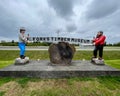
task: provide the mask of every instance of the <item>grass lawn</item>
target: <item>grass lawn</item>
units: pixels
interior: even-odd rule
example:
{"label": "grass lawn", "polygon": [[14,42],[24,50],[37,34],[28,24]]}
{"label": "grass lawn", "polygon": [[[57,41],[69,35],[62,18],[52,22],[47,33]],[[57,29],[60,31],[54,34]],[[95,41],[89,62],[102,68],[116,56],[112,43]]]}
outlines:
{"label": "grass lawn", "polygon": [[105,60],[105,62],[106,64],[115,68],[120,69],[120,59],[116,60]]}
{"label": "grass lawn", "polygon": [[29,78],[0,78],[0,96],[120,96],[120,90],[119,92],[120,86],[120,77],[100,77],[96,78],[79,78],[61,79],[47,79]]}
{"label": "grass lawn", "polygon": [[[30,78],[9,78],[11,77],[2,78],[1,76],[0,81],[0,96],[120,96],[120,77],[107,77],[85,78],[78,78],[60,79],[48,79]],[[11,64],[13,64],[15,58],[19,56],[19,51],[0,51],[0,68],[2,68]],[[107,64],[115,68],[116,68],[120,69],[120,51],[105,51],[104,53],[104,57],[106,64]],[[49,55],[47,51],[27,51],[25,55],[30,57],[30,59],[35,60],[39,59],[42,60],[49,60]],[[84,59],[89,61],[92,55],[92,51],[77,51],[73,59],[76,60],[80,60]]]}
{"label": "grass lawn", "polygon": [[[19,51],[15,51],[1,50],[0,53],[0,68],[2,68],[11,64],[13,64],[16,57],[19,57]],[[116,68],[120,69],[120,51],[104,51],[104,57],[106,64],[107,64],[115,68]],[[42,60],[49,60],[49,55],[47,51],[28,51],[25,53],[27,54],[25,55],[30,57],[30,59],[35,60],[39,59]],[[81,60],[85,59],[86,60],[90,60],[92,56],[92,51],[77,51],[74,56],[73,60]]]}
{"label": "grass lawn", "polygon": [[13,60],[9,60],[7,61],[0,61],[0,68],[3,68],[14,63],[14,61]]}

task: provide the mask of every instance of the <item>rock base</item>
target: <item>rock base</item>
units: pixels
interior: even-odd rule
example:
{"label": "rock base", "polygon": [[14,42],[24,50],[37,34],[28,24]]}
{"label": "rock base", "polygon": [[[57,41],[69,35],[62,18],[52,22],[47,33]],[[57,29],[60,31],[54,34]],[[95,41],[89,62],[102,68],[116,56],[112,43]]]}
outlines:
{"label": "rock base", "polygon": [[18,58],[16,58],[15,63],[15,65],[23,65],[27,63],[29,63],[29,57],[25,57],[24,59]]}
{"label": "rock base", "polygon": [[101,66],[94,64],[90,63],[90,61],[72,61],[72,64],[69,66],[63,66],[59,65],[57,66],[53,66],[49,65],[50,61],[49,60],[45,60],[35,61],[30,60],[29,64],[19,66],[12,64],[14,65],[10,65],[4,68],[0,69],[0,77],[17,77],[21,78],[19,77],[25,78],[23,77],[38,78],[53,78],[51,79],[56,78],[75,78],[86,77],[90,77],[107,76],[120,76],[120,70],[118,69],[116,69],[106,65],[102,66]]}
{"label": "rock base", "polygon": [[91,62],[97,65],[106,65],[104,63],[104,59],[100,60],[97,58],[92,58]]}

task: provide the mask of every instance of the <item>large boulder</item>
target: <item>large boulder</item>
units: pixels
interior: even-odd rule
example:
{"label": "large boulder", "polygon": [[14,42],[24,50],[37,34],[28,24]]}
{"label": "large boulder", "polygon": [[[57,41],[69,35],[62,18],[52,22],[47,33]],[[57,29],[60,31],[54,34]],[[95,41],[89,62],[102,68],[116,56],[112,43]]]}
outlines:
{"label": "large boulder", "polygon": [[68,64],[71,64],[71,62],[75,52],[75,47],[72,45],[68,43],[64,42],[60,42],[57,44],[51,44],[48,51],[49,51],[49,55],[51,63],[54,64],[66,64],[64,65]]}

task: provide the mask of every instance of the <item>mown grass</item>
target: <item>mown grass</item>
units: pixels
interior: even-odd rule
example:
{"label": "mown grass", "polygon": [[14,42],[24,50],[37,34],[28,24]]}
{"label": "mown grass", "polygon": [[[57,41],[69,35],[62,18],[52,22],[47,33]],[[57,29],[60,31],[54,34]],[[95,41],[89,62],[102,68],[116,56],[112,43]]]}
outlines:
{"label": "mown grass", "polygon": [[[7,60],[5,61],[12,60],[13,60],[17,57],[19,57],[19,51],[13,50],[0,50],[0,61],[4,61]],[[35,50],[37,51],[28,51],[26,52],[26,56],[27,56],[31,57],[29,58],[35,60],[37,59],[44,60],[49,60],[49,56],[48,51],[41,51]],[[83,59],[90,60],[92,56],[92,51],[76,51],[73,59],[76,60],[82,60]],[[107,60],[113,60],[120,59],[120,51],[104,51],[104,59]]]}
{"label": "mown grass", "polygon": [[[11,64],[13,64],[16,57],[19,57],[19,51],[11,50],[12,51],[8,50],[10,51],[6,50],[1,50],[0,53],[0,68],[2,68]],[[116,68],[120,69],[120,51],[104,51],[104,57],[106,64],[107,64],[115,68]],[[49,60],[49,56],[48,51],[27,51],[26,54],[26,56],[29,56],[31,60],[38,60],[36,59],[43,60]],[[81,60],[85,59],[86,60],[90,60],[92,56],[92,51],[77,51],[74,56],[73,60]]]}
{"label": "mown grass", "polygon": [[[0,96],[35,96],[119,96],[120,94],[120,90],[119,92],[120,86],[120,77],[99,77],[97,78],[78,78],[60,79],[49,79],[29,78],[0,78],[0,80],[2,83],[0,82]],[[3,82],[4,81],[6,82]]]}
{"label": "mown grass", "polygon": [[[6,61],[5,60],[9,61],[7,60],[13,60],[18,57],[19,57],[19,51],[13,50],[1,50],[0,53],[0,61],[2,60]],[[25,53],[27,54],[25,55],[30,57],[30,59],[34,60],[38,59],[42,60],[46,59],[44,60],[49,59],[48,52],[46,51],[28,51]]]}
{"label": "mown grass", "polygon": [[6,93],[4,91],[0,91],[0,96],[2,96]]}
{"label": "mown grass", "polygon": [[[30,78],[12,78],[8,77],[2,78],[1,76],[0,81],[0,96],[120,96],[120,77],[104,77],[88,78],[90,77],[82,78],[78,78],[60,79],[48,79]],[[2,68],[11,64],[13,64],[15,58],[18,57],[19,57],[19,51],[10,51],[2,50],[4,51],[0,51],[0,68]],[[104,54],[105,63],[115,68],[119,68],[120,70],[120,51],[105,51]],[[49,55],[47,51],[27,51],[25,55],[30,57],[30,59],[35,60],[39,59],[42,60],[49,60]],[[85,59],[86,60],[90,60],[92,55],[92,51],[77,51],[73,59],[76,60],[81,60]]]}
{"label": "mown grass", "polygon": [[14,63],[14,60],[11,60],[7,61],[0,61],[0,68],[3,68]]}
{"label": "mown grass", "polygon": [[115,59],[117,60],[105,60],[105,62],[106,64],[115,68],[120,69],[120,59]]}

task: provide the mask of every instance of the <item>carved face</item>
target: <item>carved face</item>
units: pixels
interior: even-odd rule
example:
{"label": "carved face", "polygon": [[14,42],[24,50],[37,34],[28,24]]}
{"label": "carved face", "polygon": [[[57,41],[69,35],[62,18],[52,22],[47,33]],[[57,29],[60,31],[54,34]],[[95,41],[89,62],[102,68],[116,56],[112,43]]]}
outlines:
{"label": "carved face", "polygon": [[24,31],[19,32],[22,34],[23,34],[26,32]]}

